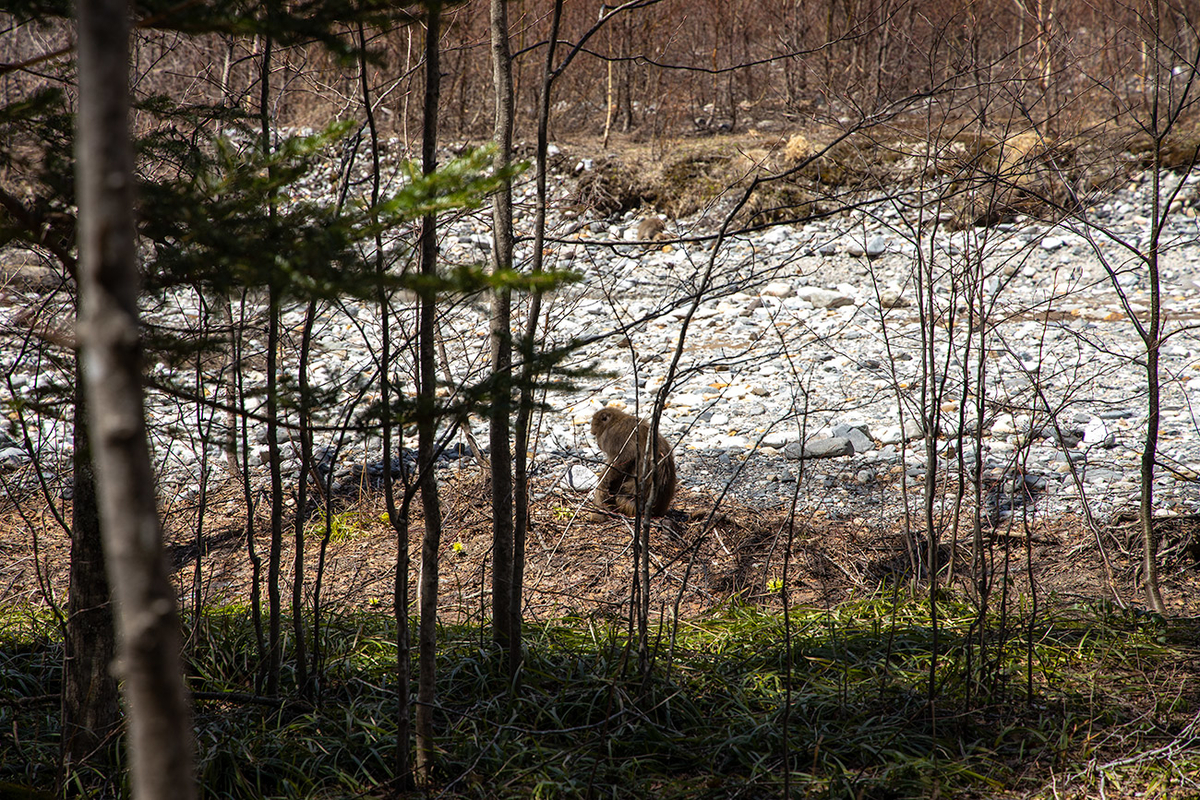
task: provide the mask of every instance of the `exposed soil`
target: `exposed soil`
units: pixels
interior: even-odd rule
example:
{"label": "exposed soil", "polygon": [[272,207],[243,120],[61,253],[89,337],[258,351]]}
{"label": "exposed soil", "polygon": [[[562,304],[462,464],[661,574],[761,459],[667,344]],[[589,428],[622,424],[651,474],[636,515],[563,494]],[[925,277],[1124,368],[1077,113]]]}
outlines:
{"label": "exposed soil", "polygon": [[[650,534],[654,609],[691,618],[733,600],[775,606],[785,568],[791,603],[822,608],[913,574],[901,513],[885,524],[825,517],[820,508],[800,508],[791,527],[787,507],[742,507],[726,499],[714,515],[711,495],[682,488],[668,517],[653,523]],[[570,490],[534,485],[533,525],[527,542],[525,578],[526,619],[548,621],[568,615],[620,617],[628,614],[633,564],[631,520],[621,517],[593,520],[585,497]],[[1112,585],[1125,603],[1144,604],[1136,583],[1141,542],[1135,515],[1124,514],[1091,532],[1082,519],[1068,514],[1044,519],[1033,513],[1028,524],[1016,519],[982,535],[995,588],[1006,574],[1010,591],[1029,594],[1031,580],[1041,603],[1113,599]],[[311,517],[304,529],[305,602],[311,606],[320,574],[320,603],[345,608],[391,607],[396,557],[396,535],[386,521],[382,492],[373,492],[336,504],[322,564],[323,513]],[[247,603],[254,569],[247,554],[245,508],[236,483],[210,493],[203,519],[203,535],[197,543],[198,507],[174,506],[165,512],[167,552],[185,606]],[[478,621],[490,617],[491,535],[489,491],[478,469],[471,467],[442,474],[441,607],[446,621]],[[65,602],[70,541],[43,499],[27,497],[19,506],[0,509],[0,603],[41,605],[47,596]],[[1200,613],[1200,518],[1179,517],[1161,522],[1163,591],[1172,612],[1188,616]],[[954,584],[967,591],[973,550],[965,511],[954,549],[946,532],[940,535],[939,561]],[[415,597],[423,524],[419,500],[410,512],[410,585]],[[283,596],[290,599],[294,560],[295,518],[284,519],[282,556]],[[269,519],[260,505],[254,521],[254,545],[265,575],[270,543]],[[61,503],[60,517],[69,520],[69,504]]]}

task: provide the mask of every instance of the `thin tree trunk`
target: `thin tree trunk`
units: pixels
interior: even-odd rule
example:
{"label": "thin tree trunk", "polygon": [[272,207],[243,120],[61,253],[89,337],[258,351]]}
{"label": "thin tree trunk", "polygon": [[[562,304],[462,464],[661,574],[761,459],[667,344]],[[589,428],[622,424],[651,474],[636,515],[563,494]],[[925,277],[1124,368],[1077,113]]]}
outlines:
{"label": "thin tree trunk", "polygon": [[[281,656],[281,616],[280,571],[282,548],[283,491],[278,436],[278,355],[279,345],[280,289],[274,276],[269,279],[268,321],[266,367],[266,402],[268,458],[270,486],[270,546],[268,556],[267,594],[268,600],[268,648],[266,668],[266,693],[275,697],[279,691]],[[260,76],[260,102],[261,148],[264,155],[270,152],[269,76],[271,65],[272,39],[267,35],[264,39]],[[268,212],[274,217],[275,205],[272,198]],[[268,3],[268,17],[272,7]]]}
{"label": "thin tree trunk", "polygon": [[1151,322],[1146,343],[1147,409],[1147,426],[1140,466],[1141,497],[1140,502],[1140,519],[1143,539],[1144,579],[1147,602],[1150,607],[1159,614],[1166,614],[1166,608],[1160,590],[1157,559],[1157,537],[1154,530],[1153,500],[1154,494],[1155,462],[1160,420],[1160,393],[1159,370],[1160,320],[1157,254],[1156,247],[1151,250],[1150,264],[1151,282]]}
{"label": "thin tree trunk", "polygon": [[266,674],[266,693],[275,697],[279,691],[281,654],[281,598],[280,581],[282,546],[282,481],[278,435],[277,359],[280,315],[278,291],[273,285],[270,290],[266,374],[267,385],[266,400],[268,459],[270,478],[270,543],[267,568],[268,628],[268,656]]}
{"label": "thin tree trunk", "polygon": [[[296,494],[292,598],[293,633],[295,642],[296,682],[302,696],[311,698],[313,688],[310,684],[303,613],[303,593],[305,577],[304,558],[305,553],[304,538],[305,526],[308,516],[308,500],[307,485],[313,459],[311,424],[311,394],[307,370],[312,340],[312,330],[317,314],[317,303],[311,299],[307,307],[302,333],[298,370],[298,385],[300,396],[298,431],[301,453]],[[314,640],[319,634],[319,629],[314,626]]]}
{"label": "thin tree trunk", "polygon": [[115,750],[112,746],[119,723],[117,683],[110,670],[115,654],[115,636],[105,566],[91,450],[88,435],[82,361],[77,355],[76,361],[70,583],[65,638],[62,689],[61,780],[68,780],[73,771],[88,765],[107,775]]}
{"label": "thin tree trunk", "polygon": [[1038,26],[1039,86],[1044,92],[1052,87],[1053,59],[1050,37],[1053,25],[1055,9],[1054,0],[1038,0],[1037,8]]}
{"label": "thin tree trunk", "polygon": [[[436,426],[435,293],[427,288],[421,296],[419,322],[419,383],[417,411],[419,481],[425,527],[423,539],[419,597],[420,612],[418,693],[416,715],[416,755],[418,772],[426,786],[431,781],[434,755],[432,714],[436,695],[436,635],[441,523],[440,500],[434,471]],[[423,131],[423,172],[430,175],[436,168],[437,117],[440,89],[439,41],[441,7],[436,2],[429,5],[425,48],[426,68]],[[435,276],[438,251],[436,236],[436,215],[430,214],[423,218],[419,246],[421,274],[430,278]]]}
{"label": "thin tree trunk", "polygon": [[1165,210],[1161,194],[1162,154],[1163,144],[1175,118],[1168,97],[1162,97],[1161,60],[1162,36],[1161,4],[1155,0],[1151,11],[1153,66],[1156,72],[1149,108],[1149,129],[1153,134],[1154,148],[1150,238],[1145,261],[1148,273],[1150,302],[1148,327],[1140,331],[1146,351],[1147,403],[1147,425],[1140,467],[1141,496],[1139,513],[1143,542],[1143,572],[1147,603],[1155,612],[1166,615],[1166,610],[1159,584],[1157,557],[1157,539],[1154,529],[1153,511],[1155,464],[1160,422],[1160,404],[1159,352],[1162,341],[1161,286],[1159,255],[1162,229],[1169,206]]}
{"label": "thin tree trunk", "polygon": [[[396,534],[398,554],[394,575],[393,611],[396,620],[397,660],[396,678],[397,684],[397,737],[394,761],[394,771],[399,791],[411,790],[415,784],[412,768],[411,750],[412,716],[410,708],[411,652],[409,613],[410,599],[408,577],[410,564],[409,543],[411,494],[407,486],[401,507],[396,509],[394,493],[389,490],[388,514]],[[389,470],[387,482],[391,483]],[[391,439],[385,436],[385,444]]]}
{"label": "thin tree trunk", "polygon": [[606,110],[602,141],[602,147],[607,149],[609,141],[613,119],[617,104],[614,85],[614,71],[613,60],[611,55],[606,60]]}
{"label": "thin tree trunk", "polygon": [[[412,496],[406,479],[403,506],[398,510],[390,461],[401,448],[392,446],[391,386],[390,301],[385,287],[386,267],[381,234],[377,231],[375,238],[375,267],[378,280],[377,297],[381,323],[380,374],[381,414],[385,504],[389,521],[396,535],[397,557],[394,573],[393,610],[396,623],[397,660],[396,665],[397,701],[397,729],[393,768],[399,792],[410,791],[414,785],[411,764],[411,750],[409,604],[408,574],[409,570],[409,506]],[[372,103],[367,66],[365,33],[361,22],[358,27],[360,85],[371,144],[372,165],[371,206],[376,207],[379,203],[381,178],[378,131]]]}
{"label": "thin tree trunk", "polygon": [[[220,371],[222,387],[227,408],[224,415],[225,425],[222,435],[222,445],[225,452],[228,472],[232,476],[239,476],[237,445],[237,414],[235,408],[235,392],[236,388],[234,375],[237,363],[234,359],[235,336],[240,335],[240,330],[235,332],[230,291],[226,290],[213,297],[213,301],[217,306],[220,321],[226,328],[225,335],[229,337],[229,347],[223,354],[223,363]],[[235,40],[232,36],[226,39],[220,82],[221,103],[227,108],[232,109],[240,106],[231,85],[231,70],[233,63]]]}
{"label": "thin tree trunk", "polygon": [[[537,328],[541,305],[541,293],[535,290],[532,296],[521,347],[521,386],[514,437],[514,520],[512,602],[512,638],[509,654],[511,675],[516,675],[521,663],[521,620],[525,542],[529,526],[529,479],[527,461],[533,404],[532,371]],[[543,246],[545,237],[547,202],[548,127],[551,91],[556,74],[554,64],[559,28],[562,16],[563,0],[555,0],[539,99],[535,161],[535,210],[531,274],[543,272]]]}
{"label": "thin tree trunk", "polygon": [[[1159,585],[1157,557],[1157,537],[1155,533],[1153,507],[1156,452],[1159,434],[1161,405],[1160,398],[1159,361],[1161,338],[1161,282],[1159,268],[1159,240],[1163,210],[1160,195],[1161,167],[1161,140],[1155,140],[1155,166],[1152,182],[1154,196],[1151,209],[1151,236],[1146,260],[1149,282],[1149,324],[1143,336],[1146,354],[1147,406],[1147,424],[1140,466],[1141,495],[1139,513],[1143,542],[1143,568],[1147,605],[1157,613],[1165,615],[1166,609]],[[1156,117],[1154,124],[1156,129],[1159,123]]]}
{"label": "thin tree trunk", "polygon": [[128,711],[128,737],[133,798],[194,798],[189,700],[181,669],[179,618],[163,552],[143,405],[133,193],[133,153],[128,124],[129,7],[119,0],[82,0],[77,4],[78,36],[79,115],[77,123],[82,315],[78,340],[83,343],[84,372],[106,560],[116,605],[122,689]]}
{"label": "thin tree trunk", "polygon": [[256,672],[256,691],[263,692],[263,667],[267,659],[266,642],[264,636],[261,599],[262,571],[262,561],[255,544],[255,503],[249,468],[249,417],[246,413],[246,397],[242,364],[246,299],[244,291],[240,303],[241,310],[236,335],[232,338],[233,352],[233,367],[241,422],[239,427],[240,435],[240,474],[242,493],[246,510],[246,547],[251,566],[251,587],[250,608],[259,667]]}
{"label": "thin tree trunk", "polygon": [[[199,462],[200,475],[195,524],[195,537],[196,555],[192,575],[192,630],[197,631],[200,627],[203,604],[203,564],[204,540],[203,535],[207,509],[209,473],[207,444],[205,444],[200,455]],[[212,434],[212,421],[204,418],[205,413],[203,355],[198,352],[195,356],[195,384],[197,389],[195,403],[196,423],[196,431],[201,432],[201,442],[208,442]],[[202,336],[207,336],[207,323],[211,318],[203,293],[197,292],[198,298],[201,305],[201,317],[203,321]],[[194,637],[188,642],[189,648],[195,641]]]}
{"label": "thin tree trunk", "polygon": [[[493,641],[502,648],[507,648],[512,640],[513,534],[513,484],[510,438],[512,356],[511,317],[511,289],[495,288],[492,299],[491,352],[494,390],[489,421],[493,535],[493,564],[492,587]],[[495,99],[494,139],[496,146],[495,166],[498,171],[507,170],[511,160],[513,129],[513,86],[506,0],[490,0],[491,37]],[[493,198],[493,270],[498,274],[513,269],[513,223],[511,182],[507,182]]]}
{"label": "thin tree trunk", "polygon": [[[934,260],[920,259],[917,266],[917,289],[920,305],[922,357],[920,377],[926,463],[924,473],[923,502],[923,518],[926,535],[925,565],[928,572],[928,590],[932,655],[929,666],[927,688],[927,699],[930,725],[936,731],[936,680],[938,660],[939,634],[936,602],[938,574],[938,538],[935,515],[938,469],[937,450],[940,422],[941,387],[936,375],[937,353],[938,308],[935,293]],[[919,573],[915,573],[914,582],[919,580]]]}

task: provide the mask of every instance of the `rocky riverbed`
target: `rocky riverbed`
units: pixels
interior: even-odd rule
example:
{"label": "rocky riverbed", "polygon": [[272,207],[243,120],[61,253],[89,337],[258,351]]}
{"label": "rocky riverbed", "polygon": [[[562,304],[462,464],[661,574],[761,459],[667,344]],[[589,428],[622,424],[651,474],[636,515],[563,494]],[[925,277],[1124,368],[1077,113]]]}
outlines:
{"label": "rocky riverbed", "polygon": [[[975,463],[978,438],[990,513],[999,518],[1020,507],[1051,514],[1079,510],[1082,495],[1096,515],[1110,514],[1135,499],[1147,411],[1145,347],[1131,318],[1145,322],[1149,303],[1146,254],[1150,243],[1150,181],[1142,176],[1075,219],[1054,224],[1020,216],[998,226],[951,231],[892,196],[817,221],[774,227],[715,240],[722,208],[673,221],[654,242],[633,241],[645,211],[605,220],[574,210],[553,215],[550,265],[577,270],[581,279],[546,298],[547,343],[583,340],[566,365],[599,369],[569,391],[548,391],[538,422],[535,465],[543,498],[582,503],[598,458],[585,423],[607,402],[647,414],[677,349],[682,350],[661,425],[676,451],[682,484],[750,504],[778,504],[800,491],[801,503],[831,516],[887,517],[895,509],[900,481],[919,486],[926,474],[925,409],[937,406],[937,476],[952,483]],[[1160,355],[1162,384],[1157,505],[1162,514],[1200,512],[1200,337],[1194,327],[1200,303],[1196,181],[1193,175],[1179,190],[1161,238],[1160,259],[1167,338]],[[12,487],[34,458],[64,477],[70,424],[11,404],[69,384],[69,372],[30,346],[30,309],[38,308],[38,325],[59,324],[70,307],[43,279],[21,283],[11,268],[0,313],[4,399],[10,404],[0,435],[0,466]],[[378,312],[370,306],[350,303],[323,311],[310,364],[310,380],[340,393],[322,420],[332,426],[352,420],[355,407],[371,398],[379,334]],[[220,447],[201,443],[196,419],[219,419],[169,395],[153,393],[148,411],[165,488],[185,499],[198,494],[202,464],[220,470]],[[487,370],[487,305],[479,297],[456,303],[441,322],[449,384],[479,380]],[[341,440],[333,467],[344,484],[383,473],[375,436],[317,437],[327,453]],[[442,253],[449,262],[477,262],[485,257],[490,235],[487,214],[459,217],[445,226]],[[146,312],[151,321],[172,324],[196,318],[200,302],[182,294]],[[251,463],[262,469],[266,454],[265,426],[252,433]],[[518,228],[528,233],[530,193],[521,189]],[[562,192],[586,163],[561,162]],[[183,380],[187,371],[156,363],[155,378]],[[463,466],[466,446],[455,446],[444,460],[449,469]],[[262,364],[248,357],[247,381],[262,386]],[[295,332],[303,322],[300,306],[285,313],[285,327]],[[393,322],[401,332],[413,329],[407,308]],[[486,442],[484,422],[472,418],[477,441]],[[288,469],[295,475],[295,448],[285,443]],[[1179,177],[1166,174],[1164,191],[1177,188]],[[295,376],[294,352],[284,371]]]}

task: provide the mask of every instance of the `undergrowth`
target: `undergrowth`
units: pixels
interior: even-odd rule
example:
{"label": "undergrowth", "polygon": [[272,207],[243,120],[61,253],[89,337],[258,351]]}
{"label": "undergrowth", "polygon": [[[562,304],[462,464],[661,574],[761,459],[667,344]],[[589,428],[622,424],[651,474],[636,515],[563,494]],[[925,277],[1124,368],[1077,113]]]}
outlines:
{"label": "undergrowth", "polygon": [[[527,659],[518,690],[511,692],[486,629],[447,626],[440,638],[438,740],[441,757],[431,797],[782,797],[785,777],[795,797],[880,798],[1032,796],[1187,797],[1200,791],[1200,756],[1195,749],[1200,649],[1194,625],[1092,605],[1062,606],[1031,619],[1012,610],[981,627],[972,606],[949,600],[939,603],[936,631],[925,604],[880,595],[824,611],[792,610],[786,635],[783,615],[734,604],[706,618],[664,626],[644,677],[623,626],[614,620],[575,618],[526,627]],[[323,668],[310,702],[297,699],[271,704],[256,696],[256,639],[244,607],[210,611],[189,635],[188,665],[196,701],[197,769],[203,796],[211,798],[384,797],[390,793],[396,723],[394,626],[381,614],[334,615],[322,627]],[[60,643],[25,616],[0,616],[0,784],[51,787],[57,750]],[[298,698],[295,673],[285,673],[286,697]]]}

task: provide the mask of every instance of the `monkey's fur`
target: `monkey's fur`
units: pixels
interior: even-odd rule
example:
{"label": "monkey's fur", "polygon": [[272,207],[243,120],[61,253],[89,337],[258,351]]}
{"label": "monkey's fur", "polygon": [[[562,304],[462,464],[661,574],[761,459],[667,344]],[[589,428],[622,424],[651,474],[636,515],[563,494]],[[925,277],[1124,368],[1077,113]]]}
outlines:
{"label": "monkey's fur", "polygon": [[[651,456],[647,449],[650,430],[650,424],[610,406],[599,410],[592,416],[591,429],[598,446],[608,457],[595,493],[595,501],[600,508],[619,512],[631,516],[636,515],[639,465]],[[653,470],[642,472],[649,475],[643,502],[648,502],[653,494],[653,506],[646,508],[650,516],[663,516],[669,508],[676,489],[676,472],[670,445],[661,434],[657,436],[658,461]]]}
{"label": "monkey's fur", "polygon": [[636,230],[636,235],[639,240],[653,240],[661,238],[665,232],[665,222],[659,217],[655,216],[651,216],[642,219],[639,223]]}

